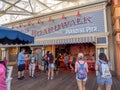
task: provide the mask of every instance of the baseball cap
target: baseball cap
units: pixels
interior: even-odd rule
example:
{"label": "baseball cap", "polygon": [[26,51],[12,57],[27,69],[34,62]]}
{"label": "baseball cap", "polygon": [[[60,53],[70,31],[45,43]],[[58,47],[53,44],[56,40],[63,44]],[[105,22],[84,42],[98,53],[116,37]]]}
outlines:
{"label": "baseball cap", "polygon": [[83,57],[83,53],[79,53],[78,56],[79,57]]}

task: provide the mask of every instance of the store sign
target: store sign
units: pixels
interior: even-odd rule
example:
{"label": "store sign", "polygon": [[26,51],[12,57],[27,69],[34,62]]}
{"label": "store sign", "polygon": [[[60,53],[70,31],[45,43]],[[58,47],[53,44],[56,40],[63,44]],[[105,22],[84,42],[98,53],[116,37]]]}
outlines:
{"label": "store sign", "polygon": [[98,10],[100,11],[95,11],[81,14],[79,17],[75,15],[73,16],[66,17],[66,19],[56,19],[50,22],[46,21],[39,24],[33,24],[29,26],[23,26],[19,28],[16,28],[19,30],[23,32],[31,35],[37,38],[38,36],[38,38],[42,37],[40,38],[49,37],[53,37],[64,36],[68,35],[83,34],[96,33],[101,32],[105,32],[104,19],[104,17],[103,10]]}
{"label": "store sign", "polygon": [[87,33],[91,33],[98,32],[98,30],[96,26],[92,26],[94,27],[87,27],[72,29],[74,28],[66,30],[65,33],[68,34],[79,34],[77,33],[81,34],[84,33],[82,34]]}

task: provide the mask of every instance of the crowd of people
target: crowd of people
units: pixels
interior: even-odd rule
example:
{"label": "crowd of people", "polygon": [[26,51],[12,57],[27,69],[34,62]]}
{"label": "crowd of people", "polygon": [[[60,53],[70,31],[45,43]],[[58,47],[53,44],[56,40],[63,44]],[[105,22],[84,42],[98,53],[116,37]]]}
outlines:
{"label": "crowd of people", "polygon": [[[24,54],[26,49],[22,48],[20,53],[18,55],[17,66],[18,64],[18,80],[23,80],[25,78],[24,75],[25,65],[25,61],[29,59],[30,60],[29,65],[29,77],[32,78],[36,78],[35,76],[35,72],[36,60],[40,60],[38,64],[42,64],[42,62],[41,60],[43,59],[45,60],[44,65],[44,66],[46,65],[47,66],[43,68],[47,71],[48,74],[47,77],[48,80],[53,80],[54,78],[54,69],[59,70],[60,62],[60,56],[57,57],[55,61],[55,59],[52,53],[53,52],[47,51],[47,53],[43,56],[42,57],[41,50],[39,52],[40,54],[38,55],[34,49],[27,59]],[[69,58],[67,54],[64,54],[64,63],[66,67],[66,69],[68,68],[68,64],[69,64],[70,68],[75,71],[76,75],[76,78],[79,90],[85,90],[85,85],[88,78],[88,67],[87,62],[83,59],[84,57],[83,53],[78,53],[77,59],[75,60],[73,56],[70,57],[71,63],[68,63],[68,62]],[[112,76],[110,70],[111,72],[112,68],[110,61],[109,61],[104,53],[100,53],[99,55],[99,59],[97,61],[96,59],[96,64],[95,68],[97,73],[97,78],[98,90],[102,90],[103,86],[106,85],[106,90],[111,90],[112,80]],[[0,61],[0,90],[6,90],[6,73],[7,69],[6,66],[7,60],[5,57],[3,61]]]}

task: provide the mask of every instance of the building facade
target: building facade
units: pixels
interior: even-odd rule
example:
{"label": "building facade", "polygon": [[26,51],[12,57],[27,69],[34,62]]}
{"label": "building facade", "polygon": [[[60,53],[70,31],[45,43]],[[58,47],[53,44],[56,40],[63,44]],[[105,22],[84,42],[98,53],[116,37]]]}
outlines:
{"label": "building facade", "polygon": [[[59,53],[63,54],[66,53],[76,57],[79,52],[82,52],[87,59],[85,60],[98,60],[98,56],[100,52],[104,52],[112,63],[113,69],[115,70],[115,66],[114,52],[114,48],[113,32],[112,27],[111,12],[111,8],[108,4],[108,1],[106,0],[101,0],[81,6],[72,8],[65,10],[56,12],[41,16],[20,21],[7,24],[3,25],[11,28],[14,24],[15,29],[25,33],[31,35],[35,37],[35,44],[36,46],[41,48],[41,47],[46,51],[50,50],[49,51],[53,52],[53,53],[56,58]],[[92,58],[94,55],[94,59]]]}
{"label": "building facade", "polygon": [[115,53],[116,51],[115,55],[116,57],[115,61],[116,59],[116,69],[119,80],[120,78],[120,64],[119,66],[120,62],[120,0],[111,0],[112,6],[112,23],[114,31],[113,35],[114,35],[115,51],[116,49]]}

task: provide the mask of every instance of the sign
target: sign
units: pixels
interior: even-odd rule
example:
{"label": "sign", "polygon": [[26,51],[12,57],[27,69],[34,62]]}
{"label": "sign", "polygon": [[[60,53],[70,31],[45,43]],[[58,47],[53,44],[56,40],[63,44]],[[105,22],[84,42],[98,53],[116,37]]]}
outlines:
{"label": "sign", "polygon": [[104,14],[103,10],[99,10],[97,11],[89,12],[81,14],[79,17],[75,15],[76,16],[71,16],[67,17],[64,19],[55,19],[55,20],[50,22],[46,21],[38,24],[38,23],[30,25],[31,26],[26,25],[28,26],[22,26],[21,28],[17,28],[19,31],[20,29],[20,31],[33,36],[37,38],[52,37],[65,36],[70,35],[85,34],[94,33],[105,32],[104,19]]}

